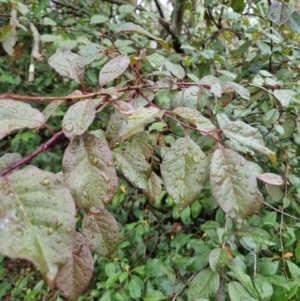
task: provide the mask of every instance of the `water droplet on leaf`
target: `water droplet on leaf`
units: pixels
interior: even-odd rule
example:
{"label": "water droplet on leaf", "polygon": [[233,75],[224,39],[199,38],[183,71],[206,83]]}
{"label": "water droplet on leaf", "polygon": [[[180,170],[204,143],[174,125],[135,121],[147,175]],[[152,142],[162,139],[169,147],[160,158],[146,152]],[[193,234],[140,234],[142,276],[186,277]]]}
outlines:
{"label": "water droplet on leaf", "polygon": [[73,126],[71,125],[64,125],[63,128],[65,132],[69,132],[73,131]]}

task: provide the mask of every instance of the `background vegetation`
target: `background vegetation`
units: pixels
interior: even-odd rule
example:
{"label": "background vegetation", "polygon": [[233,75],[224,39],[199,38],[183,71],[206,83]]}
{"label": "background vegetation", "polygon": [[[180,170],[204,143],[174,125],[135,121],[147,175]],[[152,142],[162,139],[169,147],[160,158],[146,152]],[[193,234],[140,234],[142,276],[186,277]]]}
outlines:
{"label": "background vegetation", "polygon": [[[300,300],[300,245],[298,241],[300,220],[299,136],[299,44],[300,22],[299,7],[290,2],[193,0],[154,1],[16,1],[0,0],[0,137],[0,176],[0,253],[0,300],[78,300],[113,300],[202,300]],[[12,224],[16,195],[26,202],[22,186],[31,176],[35,182],[34,170],[22,164],[30,164],[42,171],[59,174],[48,177],[54,182],[62,177],[72,196],[64,195],[70,207],[60,207],[59,211],[74,213],[72,198],[76,201],[76,218],[68,225],[85,234],[92,249],[91,259],[84,242],[73,249],[73,238],[69,235],[62,236],[66,255],[70,252],[94,263],[93,273],[79,279],[85,293],[63,287],[56,281],[57,288],[48,288],[56,282],[43,269],[45,263],[31,257],[19,237],[24,229]],[[84,133],[108,141],[105,156],[112,151],[119,181],[113,194],[100,194],[98,204],[89,197],[87,203],[80,198],[93,192],[91,188],[87,192],[79,187],[82,179],[74,177],[78,160],[70,167],[72,147]],[[83,224],[84,219],[93,218],[107,211],[109,230],[102,223],[102,250],[94,246],[92,235]],[[40,116],[15,102],[28,104],[43,113],[44,121],[37,124],[21,121],[28,112],[37,123]],[[197,166],[196,177],[186,172],[188,180],[178,186],[173,174]],[[182,141],[191,147],[187,162],[183,167],[178,160],[185,152]],[[88,99],[90,121],[81,118],[86,107],[73,107]],[[58,183],[54,195],[67,192]],[[72,275],[65,274],[62,282],[77,275],[73,268]],[[76,135],[70,134],[69,123],[77,130]],[[28,258],[40,268],[40,273],[30,262],[21,259]],[[232,181],[226,182],[234,172],[239,173]],[[119,234],[110,233],[117,223]],[[47,220],[46,208],[39,216]],[[198,162],[204,154],[207,165]],[[104,158],[96,153],[91,161]],[[43,189],[34,185],[34,194]],[[55,242],[49,239],[44,248]],[[20,242],[20,253],[14,251]],[[53,260],[53,253],[44,257]],[[45,180],[41,185],[47,187],[49,183]],[[151,165],[145,172],[141,167]],[[126,172],[126,161],[131,172]],[[20,259],[12,260],[4,255]],[[93,115],[95,104],[98,111]]]}

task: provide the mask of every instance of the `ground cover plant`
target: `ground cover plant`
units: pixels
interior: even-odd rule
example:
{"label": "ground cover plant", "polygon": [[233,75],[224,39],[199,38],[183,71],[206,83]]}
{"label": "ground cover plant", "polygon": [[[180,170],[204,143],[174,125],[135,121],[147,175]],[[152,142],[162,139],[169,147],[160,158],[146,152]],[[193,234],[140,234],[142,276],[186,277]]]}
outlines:
{"label": "ground cover plant", "polygon": [[[300,20],[297,4],[282,2],[260,1],[133,1],[78,1],[70,2],[56,1],[22,2],[1,0],[0,27],[0,82],[0,252],[1,276],[0,295],[8,300],[140,300],[148,301],[163,300],[300,300],[298,289],[300,280],[299,207],[299,77],[298,73]],[[17,260],[15,264],[6,257]]]}

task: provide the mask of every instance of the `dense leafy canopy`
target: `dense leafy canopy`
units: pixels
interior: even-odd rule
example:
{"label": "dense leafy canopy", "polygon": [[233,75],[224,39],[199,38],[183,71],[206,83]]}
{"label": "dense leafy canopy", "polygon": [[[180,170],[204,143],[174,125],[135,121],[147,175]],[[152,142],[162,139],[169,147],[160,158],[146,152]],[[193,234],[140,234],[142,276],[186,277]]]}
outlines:
{"label": "dense leafy canopy", "polygon": [[[299,226],[300,198],[299,156],[300,150],[298,39],[300,32],[300,15],[298,5],[272,1],[239,1],[223,2],[215,0],[131,1],[16,1],[2,0],[0,14],[0,253],[9,257],[29,260],[39,269],[45,282],[51,287],[55,285],[67,300],[142,300],[146,301],[167,300],[263,300],[282,301],[299,298],[300,260]],[[90,297],[82,296],[93,276],[94,268],[97,286]],[[9,288],[0,285],[0,299]]]}

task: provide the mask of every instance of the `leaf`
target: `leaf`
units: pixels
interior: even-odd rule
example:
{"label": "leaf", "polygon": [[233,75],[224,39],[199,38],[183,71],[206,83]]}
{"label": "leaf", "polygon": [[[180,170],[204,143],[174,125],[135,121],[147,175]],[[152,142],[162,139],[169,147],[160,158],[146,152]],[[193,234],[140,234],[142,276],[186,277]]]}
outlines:
{"label": "leaf", "polygon": [[114,217],[107,211],[104,208],[100,213],[90,215],[86,214],[83,219],[82,224],[82,230],[83,234],[87,239],[90,245],[91,249],[95,251],[99,256],[107,257],[111,255],[114,251],[118,245],[119,241],[119,234],[118,225]]}
{"label": "leaf", "polygon": [[300,279],[300,269],[297,265],[292,262],[288,260],[286,262],[293,280],[299,281]]}
{"label": "leaf", "polygon": [[257,197],[258,192],[257,187],[256,176],[248,166],[246,160],[237,153],[229,149],[219,149],[214,152],[211,161],[211,169],[210,174],[211,190],[214,197],[224,212],[231,218],[240,223],[246,218],[261,208],[261,201]]}
{"label": "leaf", "polygon": [[157,38],[149,32],[140,26],[135,24],[131,22],[127,22],[127,23],[122,24],[116,32],[114,36],[120,33],[134,33],[142,35],[148,37],[148,38],[156,40],[161,46],[167,50],[169,50],[169,47],[167,43],[161,39],[159,38]]}
{"label": "leaf", "polygon": [[109,20],[108,17],[107,17],[103,15],[94,15],[91,17],[90,24],[96,24],[103,23]]}
{"label": "leaf", "polygon": [[102,87],[109,82],[117,78],[123,74],[130,64],[130,60],[128,56],[121,55],[112,59],[105,64],[101,70],[99,76],[99,83],[100,87]]}
{"label": "leaf", "polygon": [[114,168],[111,152],[106,142],[103,138],[98,138],[93,135],[89,134],[82,136],[78,136],[68,145],[63,158],[63,165],[62,169],[63,173],[63,178],[66,185],[70,190],[78,207],[82,209],[98,212],[103,208],[103,203],[106,204],[110,202],[116,193],[118,179],[117,178],[115,167]]}
{"label": "leaf", "polygon": [[68,260],[59,272],[57,277],[55,281],[57,287],[68,300],[72,301],[76,301],[84,291],[92,278],[94,265],[93,258],[91,254],[87,239],[78,232],[76,232],[75,244],[72,256]]}
{"label": "leaf", "polygon": [[231,7],[234,11],[238,13],[242,13],[244,11],[246,4],[244,1],[237,0],[233,0],[231,3]]}
{"label": "leaf", "polygon": [[182,66],[177,64],[174,64],[167,60],[165,62],[165,66],[168,71],[170,72],[176,77],[180,79],[183,79],[185,76],[185,72]]}
{"label": "leaf", "polygon": [[270,110],[264,114],[263,119],[263,121],[265,125],[269,125],[273,124],[280,118],[280,114],[278,110],[276,109],[272,109]]}
{"label": "leaf", "polygon": [[277,98],[283,107],[287,107],[290,103],[290,102],[294,102],[298,103],[300,101],[296,98],[296,94],[294,91],[285,89],[278,89],[274,91],[274,94],[276,98]]}
{"label": "leaf", "polygon": [[265,183],[278,186],[284,185],[284,181],[282,177],[282,176],[276,174],[270,173],[265,173],[255,176],[259,179]]}
{"label": "leaf", "polygon": [[166,189],[172,197],[177,205],[180,212],[190,204],[197,198],[203,187],[203,184],[207,176],[207,160],[205,155],[197,144],[187,136],[187,137],[178,139],[171,147],[165,155],[161,164],[161,169],[162,177],[164,181]]}
{"label": "leaf", "polygon": [[275,244],[272,240],[272,238],[268,232],[262,229],[257,228],[244,225],[242,228],[238,229],[236,233],[238,238],[246,238],[250,240],[259,245],[271,246]]}
{"label": "leaf", "polygon": [[0,157],[0,171],[5,169],[14,163],[19,161],[23,157],[18,153],[7,153]]}
{"label": "leaf", "polygon": [[259,298],[259,296],[253,284],[249,275],[248,276],[246,272],[239,264],[239,262],[236,257],[235,259],[229,261],[227,265],[234,273],[236,277],[241,283],[250,293],[254,298],[258,300]]}
{"label": "leaf", "polygon": [[267,18],[279,26],[287,22],[290,18],[295,10],[295,8],[293,4],[283,3],[278,2],[276,3],[272,3],[269,7],[267,14]]}
{"label": "leaf", "polygon": [[160,291],[152,289],[147,289],[147,290],[144,297],[143,296],[143,301],[158,301],[162,300],[169,299],[169,296],[167,296],[163,295]]}
{"label": "leaf", "polygon": [[82,100],[72,105],[68,110],[65,115],[63,119],[62,126],[63,131],[66,137],[67,137],[72,141],[76,136],[81,135],[86,131],[93,121],[95,117],[96,112],[95,107],[96,103],[100,101],[96,99],[85,99],[87,100]]}
{"label": "leaf", "polygon": [[136,300],[140,299],[140,298],[142,294],[141,289],[138,282],[137,282],[135,278],[131,278],[131,279],[128,284],[128,288],[130,296],[134,299],[132,300]]}
{"label": "leaf", "polygon": [[236,82],[226,82],[226,85],[229,85],[234,91],[240,95],[243,99],[250,100],[250,93],[247,89],[240,85],[235,83]]}
{"label": "leaf", "polygon": [[142,131],[134,135],[132,139],[131,140],[130,146],[137,152],[144,155],[148,162],[152,155],[152,151],[156,143],[157,138],[155,134],[150,134],[146,131]]}
{"label": "leaf", "polygon": [[241,121],[233,121],[235,122],[229,121],[223,129],[223,132],[228,139],[230,139],[230,145],[234,146],[238,151],[247,152],[254,154],[254,152],[259,152],[257,153],[268,155],[273,153],[272,151],[265,147],[263,138],[259,130]]}
{"label": "leaf", "polygon": [[53,68],[62,76],[68,78],[77,82],[78,83],[83,83],[83,77],[85,69],[85,64],[83,58],[79,55],[72,52],[68,49],[64,48],[58,48],[55,54],[51,56],[48,60],[48,64]]}
{"label": "leaf", "polygon": [[139,132],[143,131],[145,125],[154,121],[155,118],[160,118],[164,115],[164,111],[151,106],[152,107],[143,108],[145,107],[140,107],[136,108],[134,113],[125,119],[121,124],[119,130],[119,135],[122,143],[124,141],[133,135]]}
{"label": "leaf", "polygon": [[153,68],[157,68],[158,69],[164,66],[165,62],[165,60],[164,56],[161,55],[155,52],[155,53],[152,54],[147,56],[146,57],[150,64]]}
{"label": "leaf", "polygon": [[160,178],[152,171],[151,175],[148,181],[148,188],[143,190],[143,192],[146,197],[150,202],[154,203],[159,197],[162,191],[161,183],[160,182]]}
{"label": "leaf", "polygon": [[270,299],[272,297],[273,293],[273,289],[272,285],[268,280],[267,278],[259,274],[256,274],[254,277],[254,284],[259,294],[261,299],[266,300]]}
{"label": "leaf", "polygon": [[292,17],[288,19],[286,23],[289,28],[294,32],[299,34],[300,32],[300,14],[297,12],[295,10],[291,16]]}
{"label": "leaf", "polygon": [[0,178],[0,205],[1,209],[0,218],[0,241],[5,242],[0,245],[0,253],[1,253],[13,259],[16,258],[27,259],[37,266],[49,286],[53,286],[55,278],[59,270],[66,262],[72,254],[75,231],[75,206],[71,195],[68,190],[58,178],[55,174],[40,170],[33,166],[28,166],[23,169],[15,171],[5,178]]}
{"label": "leaf", "polygon": [[124,101],[118,100],[114,101],[112,103],[115,109],[121,113],[127,115],[132,115],[134,113],[135,109],[131,104]]}
{"label": "leaf", "polygon": [[151,176],[151,166],[145,159],[144,155],[138,153],[133,149],[126,149],[125,151],[116,153],[115,157],[119,167],[124,175],[133,186],[142,189],[148,189],[148,182]]}
{"label": "leaf", "polygon": [[252,40],[248,41],[241,45],[237,50],[233,51],[232,56],[234,57],[238,57],[245,54],[251,45],[252,44]]}
{"label": "leaf", "polygon": [[187,291],[188,299],[189,300],[193,300],[197,298],[205,298],[209,299],[212,296],[218,291],[220,283],[220,279],[219,274],[213,271],[209,268],[203,270],[195,276],[191,282]]}
{"label": "leaf", "polygon": [[258,301],[258,299],[253,298],[247,291],[240,283],[236,281],[231,281],[228,286],[230,299],[232,301]]}
{"label": "leaf", "polygon": [[284,191],[280,188],[277,186],[272,185],[268,184],[265,184],[265,189],[266,187],[267,192],[272,199],[276,202],[278,203],[282,201],[285,195]]}
{"label": "leaf", "polygon": [[17,31],[15,27],[11,25],[5,25],[1,28],[0,35],[0,42],[2,42],[2,45],[4,49],[8,55],[13,56],[14,52],[14,47],[16,43],[18,40],[18,36]]}
{"label": "leaf", "polygon": [[272,52],[269,44],[261,40],[257,40],[256,43],[257,46],[260,51],[260,53],[264,56],[268,56],[272,54]]}
{"label": "leaf", "polygon": [[125,120],[127,116],[117,111],[117,112],[111,115],[108,125],[106,129],[106,139],[108,143],[109,146],[112,147],[119,145],[121,140],[119,135],[119,131]]}
{"label": "leaf", "polygon": [[[200,134],[207,135],[204,133],[207,132],[215,131],[217,129],[208,118],[206,118],[198,111],[185,107],[179,107],[172,111],[174,113],[179,116],[185,119],[196,126],[199,129],[205,132]],[[211,132],[212,136],[215,133]]]}
{"label": "leaf", "polygon": [[31,128],[29,129],[40,127],[44,125],[44,116],[38,110],[33,108],[28,104],[18,101],[7,99],[3,99],[0,103],[0,139],[1,139],[12,132],[17,129],[26,128]]}
{"label": "leaf", "polygon": [[54,114],[56,110],[60,105],[60,104],[64,102],[63,100],[57,100],[53,101],[44,109],[42,113],[44,117],[44,121],[47,122],[48,119]]}
{"label": "leaf", "polygon": [[215,272],[217,272],[219,267],[221,267],[225,265],[227,261],[227,252],[219,248],[216,248],[212,250],[209,255],[209,264],[211,269]]}
{"label": "leaf", "polygon": [[86,65],[87,65],[95,61],[100,59],[102,55],[102,52],[104,52],[106,48],[98,44],[94,43],[91,43],[87,45],[80,49],[79,54],[83,59],[85,64]]}

